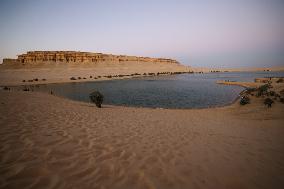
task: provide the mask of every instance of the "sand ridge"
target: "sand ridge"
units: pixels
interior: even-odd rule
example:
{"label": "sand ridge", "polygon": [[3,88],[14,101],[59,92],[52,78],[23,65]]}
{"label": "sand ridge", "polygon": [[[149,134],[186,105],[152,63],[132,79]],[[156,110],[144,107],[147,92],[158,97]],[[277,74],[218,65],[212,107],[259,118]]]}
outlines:
{"label": "sand ridge", "polygon": [[284,154],[284,131],[283,122],[284,104],[277,103],[270,109],[259,103],[253,103],[243,107],[237,103],[227,107],[196,110],[178,110],[135,108],[109,106],[99,109],[92,104],[76,102],[51,95],[34,92],[0,91],[0,116],[0,188],[180,188],[281,188],[284,183],[284,166],[283,162]]}

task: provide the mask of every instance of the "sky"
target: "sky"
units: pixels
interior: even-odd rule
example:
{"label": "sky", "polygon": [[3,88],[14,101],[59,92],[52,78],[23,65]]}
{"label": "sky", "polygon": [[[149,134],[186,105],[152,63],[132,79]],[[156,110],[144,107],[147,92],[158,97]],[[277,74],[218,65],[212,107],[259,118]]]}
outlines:
{"label": "sky", "polygon": [[155,0],[31,0],[0,0],[0,60],[7,57],[14,58],[20,54],[33,50],[72,50],[143,56],[173,58],[186,65],[201,67],[221,68],[238,67],[259,67],[284,66],[284,0],[278,0]]}

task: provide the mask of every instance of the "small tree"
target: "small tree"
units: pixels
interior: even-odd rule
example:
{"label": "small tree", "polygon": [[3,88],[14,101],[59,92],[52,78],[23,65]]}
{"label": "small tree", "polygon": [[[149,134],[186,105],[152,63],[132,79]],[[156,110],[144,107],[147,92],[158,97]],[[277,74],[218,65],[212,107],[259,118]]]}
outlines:
{"label": "small tree", "polygon": [[269,88],[269,84],[267,84],[260,86],[258,89],[258,91],[257,96],[261,96],[265,94],[267,94],[268,88]]}
{"label": "small tree", "polygon": [[98,108],[101,108],[101,105],[103,101],[104,97],[100,92],[96,91],[92,92],[89,96],[89,97],[91,101],[91,102],[95,103]]}
{"label": "small tree", "polygon": [[273,102],[274,104],[274,101],[272,99],[268,98],[267,97],[264,101],[264,104],[268,106],[269,107],[273,106],[272,105]]}
{"label": "small tree", "polygon": [[247,96],[242,96],[240,101],[240,105],[245,105],[250,103],[250,98]]}

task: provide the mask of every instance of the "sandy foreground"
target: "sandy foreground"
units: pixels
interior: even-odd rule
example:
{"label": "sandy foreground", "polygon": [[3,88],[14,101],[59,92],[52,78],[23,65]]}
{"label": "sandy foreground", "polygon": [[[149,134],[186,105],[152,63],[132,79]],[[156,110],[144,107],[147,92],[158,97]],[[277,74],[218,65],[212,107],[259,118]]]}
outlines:
{"label": "sandy foreground", "polygon": [[119,188],[123,189],[132,188],[175,188],[179,189],[194,188],[284,188],[284,104],[276,103],[270,108],[264,107],[262,98],[253,98],[251,104],[241,106],[237,103],[222,108],[177,110],[121,107],[115,106],[105,106],[100,110],[92,104],[77,102],[47,94],[35,92],[6,91],[0,90],[0,188]]}

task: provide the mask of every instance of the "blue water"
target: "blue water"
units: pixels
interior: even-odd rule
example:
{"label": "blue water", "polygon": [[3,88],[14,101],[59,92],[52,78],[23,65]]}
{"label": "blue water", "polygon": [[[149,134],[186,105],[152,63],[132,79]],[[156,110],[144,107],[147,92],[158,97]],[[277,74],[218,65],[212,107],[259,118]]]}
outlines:
{"label": "blue water", "polygon": [[92,91],[97,90],[101,92],[104,96],[104,104],[129,106],[140,107],[165,108],[202,108],[220,106],[228,104],[232,102],[236,99],[243,88],[238,86],[232,86],[215,84],[217,80],[246,81],[252,81],[258,77],[284,77],[284,72],[254,72],[230,73],[190,74],[172,75],[118,80],[76,83],[55,84],[41,85],[35,89],[39,91],[49,92],[51,89],[56,95],[79,101],[89,102],[89,95]]}

